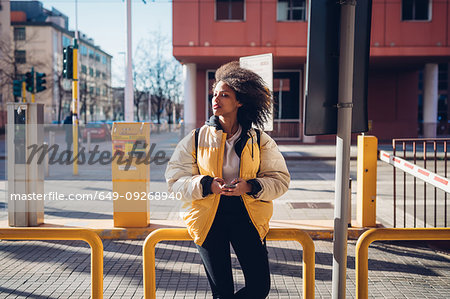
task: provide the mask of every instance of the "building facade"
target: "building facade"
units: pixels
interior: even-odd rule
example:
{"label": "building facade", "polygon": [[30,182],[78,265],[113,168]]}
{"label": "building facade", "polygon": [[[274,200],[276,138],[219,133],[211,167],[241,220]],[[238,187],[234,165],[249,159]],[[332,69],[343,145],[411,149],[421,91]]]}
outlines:
{"label": "building facade", "polygon": [[[44,109],[44,117],[45,123],[59,122],[70,113],[72,97],[72,86],[71,81],[63,78],[62,73],[63,48],[73,44],[74,32],[68,30],[68,17],[55,9],[49,10],[45,9],[39,1],[11,1],[11,22],[10,26],[11,42],[11,49],[14,58],[13,65],[16,79],[20,78],[33,67],[35,72],[46,73],[46,85],[47,89],[42,92],[36,94],[36,102],[45,104]],[[111,63],[112,56],[95,45],[93,40],[81,33],[78,40],[79,50],[79,110],[80,120],[87,122],[112,118]],[[27,92],[27,100],[30,101],[31,95]]]}
{"label": "building facade", "polygon": [[[215,0],[211,1],[189,0],[174,0],[173,5],[173,55],[184,65],[185,85],[185,121],[193,127],[199,127],[211,113],[210,98],[214,72],[221,64],[247,56],[268,53],[273,53],[274,130],[270,134],[278,140],[311,142],[323,140],[334,140],[334,136],[319,136],[315,138],[303,136],[303,98],[307,50],[308,10],[309,1],[303,0]],[[450,60],[450,1],[430,0],[373,0],[372,11],[370,62],[368,85],[368,100],[369,134],[373,134],[382,140],[400,137],[432,136],[436,134],[449,135],[448,124],[449,109],[448,100],[449,79],[448,74],[448,64]]]}
{"label": "building facade", "polygon": [[7,102],[12,100],[12,78],[7,75],[11,73],[11,64],[7,62],[9,61],[11,40],[10,29],[10,1],[1,0],[0,3],[0,130],[4,130],[6,123],[6,113],[7,109],[6,104]]}

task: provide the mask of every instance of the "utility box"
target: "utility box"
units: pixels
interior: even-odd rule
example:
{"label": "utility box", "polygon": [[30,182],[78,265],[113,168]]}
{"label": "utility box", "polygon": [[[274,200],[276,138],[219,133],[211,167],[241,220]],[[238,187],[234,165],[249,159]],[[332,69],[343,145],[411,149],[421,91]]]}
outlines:
{"label": "utility box", "polygon": [[357,139],[357,148],[358,152],[357,157],[357,223],[363,227],[376,227],[376,198],[377,176],[377,138],[374,136],[369,136],[359,135]]}
{"label": "utility box", "polygon": [[7,120],[7,132],[8,174],[8,218],[10,226],[19,227],[38,226],[44,222],[44,162],[38,159],[39,155],[33,156],[32,152],[36,149],[43,146],[44,136],[43,121],[44,117],[44,105],[35,103],[8,103],[7,109],[8,113]]}
{"label": "utility box", "polygon": [[113,209],[114,227],[147,227],[150,223],[150,200],[149,193],[150,173],[149,158],[150,130],[150,123],[124,122],[113,123],[112,132],[113,161],[112,162],[113,201]]}

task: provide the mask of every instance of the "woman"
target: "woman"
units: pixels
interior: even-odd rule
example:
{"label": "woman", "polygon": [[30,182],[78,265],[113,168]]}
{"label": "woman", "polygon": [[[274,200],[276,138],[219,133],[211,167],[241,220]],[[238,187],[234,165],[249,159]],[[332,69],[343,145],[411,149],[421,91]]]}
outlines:
{"label": "woman", "polygon": [[[253,72],[239,67],[239,62],[232,62],[222,66],[217,70],[212,103],[213,115],[202,128],[193,131],[180,142],[170,160],[165,174],[169,187],[169,192],[181,192],[189,207],[183,218],[201,256],[212,291],[213,298],[248,298],[255,299],[266,298],[270,289],[270,277],[265,238],[269,229],[269,221],[273,212],[272,200],[284,194],[288,189],[290,178],[285,162],[274,141],[265,133],[251,127],[261,127],[266,120],[271,108],[271,95],[261,78]],[[241,266],[245,279],[245,287],[234,293],[230,251],[231,243]]]}

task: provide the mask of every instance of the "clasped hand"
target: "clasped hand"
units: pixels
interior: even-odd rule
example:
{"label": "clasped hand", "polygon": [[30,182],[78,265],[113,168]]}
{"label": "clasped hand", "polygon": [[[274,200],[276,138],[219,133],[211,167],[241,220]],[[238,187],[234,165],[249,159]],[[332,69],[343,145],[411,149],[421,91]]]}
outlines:
{"label": "clasped hand", "polygon": [[211,191],[215,194],[225,195],[230,196],[240,196],[251,191],[251,185],[244,180],[240,178],[235,179],[230,183],[236,186],[235,188],[229,188],[225,187],[225,183],[224,179],[217,177],[216,176],[211,184]]}

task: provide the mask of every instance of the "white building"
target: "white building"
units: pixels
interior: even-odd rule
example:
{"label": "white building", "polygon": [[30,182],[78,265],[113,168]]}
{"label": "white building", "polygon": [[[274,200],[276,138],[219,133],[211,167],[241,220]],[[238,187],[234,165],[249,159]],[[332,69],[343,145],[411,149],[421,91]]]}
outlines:
{"label": "white building", "polygon": [[[36,94],[36,102],[45,104],[45,123],[63,120],[70,111],[72,81],[62,78],[62,72],[63,48],[73,44],[74,32],[68,30],[68,17],[55,9],[49,10],[44,8],[41,2],[35,1],[11,1],[11,23],[10,30],[12,37],[12,49],[14,56],[14,63],[17,79],[34,67],[35,71],[46,74],[46,90]],[[88,38],[85,34],[80,34],[78,43],[79,47],[79,102],[80,120],[87,122],[112,118],[111,65],[111,56],[94,44],[93,40]],[[30,101],[31,95],[27,93],[27,100]]]}

